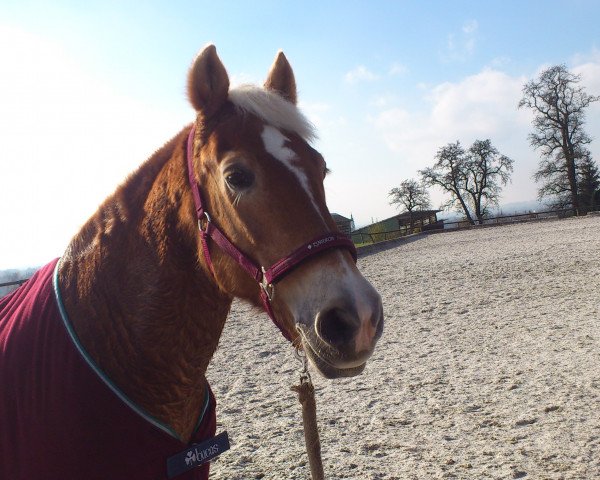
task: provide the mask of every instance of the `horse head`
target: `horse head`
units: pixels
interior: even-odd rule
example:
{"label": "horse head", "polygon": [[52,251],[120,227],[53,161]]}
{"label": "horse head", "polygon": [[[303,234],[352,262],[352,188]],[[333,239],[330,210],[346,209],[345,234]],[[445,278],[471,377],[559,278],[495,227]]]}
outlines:
{"label": "horse head", "polygon": [[[324,181],[328,171],[324,157],[310,145],[315,138],[314,128],[296,106],[297,96],[293,71],[283,53],[278,54],[263,87],[247,86],[230,89],[228,74],[212,45],[205,48],[194,61],[188,76],[188,96],[198,115],[190,142],[191,176],[202,190],[204,218],[199,219],[200,229],[207,228],[206,223],[216,226],[241,255],[257,265],[267,267],[273,265],[301,247],[315,248],[320,252],[304,259],[270,285],[269,304],[280,328],[297,346],[303,348],[310,360],[324,376],[331,378],[356,375],[363,370],[383,330],[383,314],[380,296],[358,270],[351,252],[344,248],[319,249],[319,242],[327,242],[329,233],[340,233],[326,205]],[[236,255],[219,248],[210,241],[203,245],[199,238],[198,248],[201,267],[210,272],[221,291],[229,295],[245,299],[257,305],[261,305],[261,285],[235,259]]]}

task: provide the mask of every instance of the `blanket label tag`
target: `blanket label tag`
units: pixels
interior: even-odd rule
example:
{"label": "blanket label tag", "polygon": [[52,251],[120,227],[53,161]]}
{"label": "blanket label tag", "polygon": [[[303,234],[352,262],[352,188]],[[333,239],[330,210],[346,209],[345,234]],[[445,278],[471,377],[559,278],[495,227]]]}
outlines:
{"label": "blanket label tag", "polygon": [[212,460],[230,448],[229,438],[226,431],[212,438],[197,444],[194,444],[185,450],[177,454],[172,456],[167,459],[167,473],[169,480]]}

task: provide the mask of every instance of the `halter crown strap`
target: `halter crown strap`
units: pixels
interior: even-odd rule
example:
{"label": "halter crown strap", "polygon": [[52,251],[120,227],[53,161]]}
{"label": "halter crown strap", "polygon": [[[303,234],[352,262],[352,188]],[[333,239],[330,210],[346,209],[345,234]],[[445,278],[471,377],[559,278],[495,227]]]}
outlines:
{"label": "halter crown strap", "polygon": [[315,255],[332,248],[339,248],[348,249],[356,263],[357,253],[353,242],[346,236],[337,232],[329,232],[308,242],[277,262],[267,269],[260,268],[245,254],[238,249],[212,222],[203,205],[200,189],[195,177],[193,164],[194,150],[195,125],[193,125],[189,134],[187,142],[187,157],[188,177],[194,200],[204,256],[211,271],[215,275],[208,244],[208,238],[212,239],[219,247],[239,264],[260,286],[260,295],[266,312],[288,341],[293,340],[288,332],[276,319],[271,304],[272,295],[268,292],[273,289],[273,284],[310,256]]}

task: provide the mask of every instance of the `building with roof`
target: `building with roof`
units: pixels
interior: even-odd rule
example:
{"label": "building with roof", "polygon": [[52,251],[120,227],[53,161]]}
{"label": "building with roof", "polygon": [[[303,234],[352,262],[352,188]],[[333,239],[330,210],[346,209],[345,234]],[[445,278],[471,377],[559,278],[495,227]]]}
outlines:
{"label": "building with roof", "polygon": [[357,229],[352,232],[352,238],[355,243],[365,243],[381,241],[401,237],[413,233],[444,228],[444,224],[443,220],[437,220],[437,214],[442,210],[420,210],[422,211],[405,212],[361,228]]}
{"label": "building with roof", "polygon": [[347,218],[338,214],[332,212],[332,216],[337,226],[341,232],[347,235],[351,234],[355,227],[353,217]]}

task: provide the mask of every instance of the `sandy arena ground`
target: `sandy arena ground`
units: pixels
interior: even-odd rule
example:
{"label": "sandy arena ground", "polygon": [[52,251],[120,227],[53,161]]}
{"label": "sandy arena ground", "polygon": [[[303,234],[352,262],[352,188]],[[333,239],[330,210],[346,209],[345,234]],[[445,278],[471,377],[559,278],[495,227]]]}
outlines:
{"label": "sandy arena ground", "polygon": [[[385,334],[362,376],[329,382],[313,372],[326,479],[600,479],[600,216],[575,219],[515,225],[423,236],[417,240],[359,259],[359,268],[382,294],[386,318]],[[218,402],[219,431],[227,429],[233,447],[211,466],[214,479],[309,479],[303,436],[300,406],[289,386],[297,383],[299,366],[290,348],[267,317],[241,304],[235,304],[208,375]]]}

